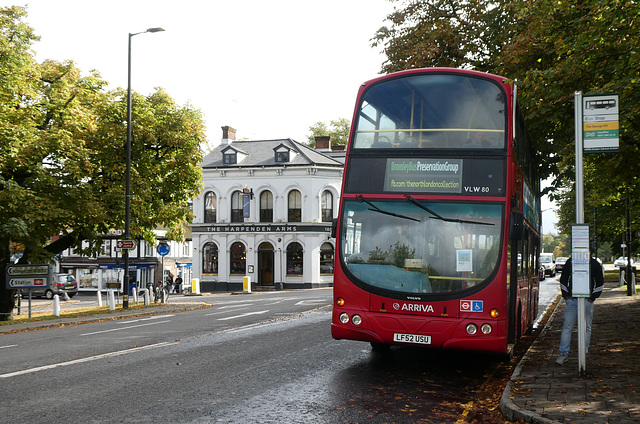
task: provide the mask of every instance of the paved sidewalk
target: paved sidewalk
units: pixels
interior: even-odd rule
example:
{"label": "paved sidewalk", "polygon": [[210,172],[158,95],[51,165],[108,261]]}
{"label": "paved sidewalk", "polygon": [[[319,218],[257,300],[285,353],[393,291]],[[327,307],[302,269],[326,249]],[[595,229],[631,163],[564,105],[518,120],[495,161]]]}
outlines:
{"label": "paved sidewalk", "polygon": [[626,296],[626,287],[620,287],[612,283],[606,283],[602,296],[595,302],[590,349],[586,359],[584,376],[579,375],[577,352],[577,334],[575,329],[568,362],[561,366],[554,365],[557,357],[565,302],[561,300],[540,335],[517,367],[502,396],[501,410],[505,417],[513,422],[523,420],[528,423],[640,423],[640,295]]}

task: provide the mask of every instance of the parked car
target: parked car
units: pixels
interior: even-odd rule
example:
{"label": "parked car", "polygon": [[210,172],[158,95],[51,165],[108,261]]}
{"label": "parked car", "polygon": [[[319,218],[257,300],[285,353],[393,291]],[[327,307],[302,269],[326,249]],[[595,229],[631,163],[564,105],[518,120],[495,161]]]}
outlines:
{"label": "parked car", "polygon": [[549,276],[555,276],[556,272],[556,268],[555,259],[553,253],[540,253],[540,263],[545,269],[545,274]]}
{"label": "parked car", "polygon": [[555,261],[556,269],[557,272],[562,272],[562,270],[565,264],[568,259],[567,257],[557,257]]}
{"label": "parked car", "polygon": [[[628,258],[626,257],[620,257],[614,261],[614,265],[617,267],[625,267],[627,264]],[[631,259],[631,265],[634,266],[634,261],[635,260]]]}
{"label": "parked car", "polygon": [[[56,273],[58,274],[53,274],[53,279],[46,287],[35,287],[30,289],[32,297],[40,297],[44,296],[48,299],[52,299],[54,295],[58,294],[67,293],[68,297],[73,297],[78,291],[78,283],[74,276],[70,274]],[[22,289],[20,292],[23,298],[28,297],[28,289]]]}

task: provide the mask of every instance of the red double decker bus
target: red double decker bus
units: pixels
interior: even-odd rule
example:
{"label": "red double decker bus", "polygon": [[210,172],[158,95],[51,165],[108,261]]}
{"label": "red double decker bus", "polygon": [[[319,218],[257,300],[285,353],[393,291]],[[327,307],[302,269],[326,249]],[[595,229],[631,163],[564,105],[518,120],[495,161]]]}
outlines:
{"label": "red double decker bus", "polygon": [[502,77],[479,72],[445,68],[409,70],[388,75],[364,83],[359,90],[348,146],[338,219],[335,223],[336,246],[332,335],[336,339],[349,339],[370,342],[375,349],[395,344],[504,353],[509,353],[516,340],[532,327],[537,314],[539,283],[537,268],[540,249],[540,190],[532,148],[516,98],[516,86]]}

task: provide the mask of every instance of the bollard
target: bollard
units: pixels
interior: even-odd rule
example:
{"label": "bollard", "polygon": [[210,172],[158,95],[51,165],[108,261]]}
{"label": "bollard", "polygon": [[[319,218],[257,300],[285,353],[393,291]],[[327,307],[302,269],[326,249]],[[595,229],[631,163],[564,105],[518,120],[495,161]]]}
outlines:
{"label": "bollard", "polygon": [[192,293],[195,294],[200,294],[200,282],[198,278],[194,278],[193,280],[192,278]]}
{"label": "bollard", "polygon": [[138,295],[137,290],[134,286],[132,292],[133,303],[137,303],[138,301]]}
{"label": "bollard", "polygon": [[101,307],[103,306],[101,292],[99,289],[97,292],[97,298],[98,306]]}
{"label": "bollard", "polygon": [[150,297],[149,290],[147,289],[143,289],[144,305],[145,306],[149,306],[150,304]]}
{"label": "bollard", "polygon": [[60,316],[60,300],[58,295],[56,293],[53,298],[53,315],[56,316]]}
{"label": "bollard", "polygon": [[246,293],[251,293],[251,277],[247,276],[246,276],[244,277],[243,278],[243,292]]}
{"label": "bollard", "polygon": [[161,294],[160,299],[163,304],[167,302],[167,291],[166,291],[163,289],[161,289]]}
{"label": "bollard", "polygon": [[109,311],[110,310],[112,311],[115,310],[115,290],[111,289],[112,290],[108,290]]}

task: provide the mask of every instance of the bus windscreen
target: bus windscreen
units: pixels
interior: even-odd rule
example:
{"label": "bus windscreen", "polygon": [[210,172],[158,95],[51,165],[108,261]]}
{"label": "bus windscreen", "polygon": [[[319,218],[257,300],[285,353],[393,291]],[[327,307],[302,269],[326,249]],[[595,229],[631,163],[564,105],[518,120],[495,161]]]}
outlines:
{"label": "bus windscreen", "polygon": [[441,148],[464,149],[471,148],[504,149],[506,144],[506,96],[502,89],[493,81],[454,74],[430,74],[404,76],[373,85],[365,92],[359,107],[352,148],[356,149],[417,148]]}

